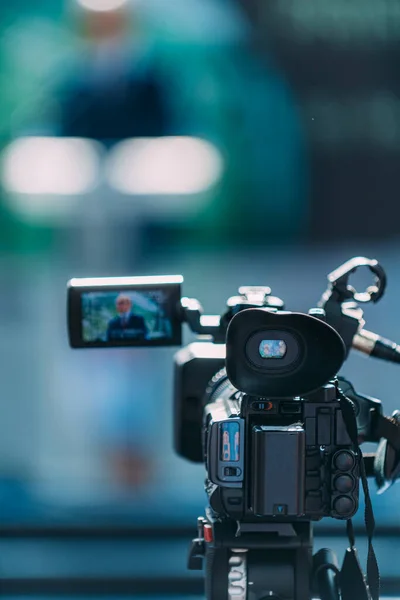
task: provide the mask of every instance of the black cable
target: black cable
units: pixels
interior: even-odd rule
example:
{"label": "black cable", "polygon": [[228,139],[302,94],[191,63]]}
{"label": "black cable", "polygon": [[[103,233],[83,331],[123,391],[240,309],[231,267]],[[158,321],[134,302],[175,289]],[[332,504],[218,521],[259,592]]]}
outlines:
{"label": "black cable", "polygon": [[362,329],[357,332],[353,339],[352,344],[354,348],[366,354],[389,362],[400,363],[400,346],[394,342],[369,331]]}
{"label": "black cable", "polygon": [[[358,444],[357,424],[354,403],[338,389],[343,417],[349,435],[360,457],[360,473],[365,499],[365,524],[367,533],[368,541],[367,575],[369,590],[371,594],[372,600],[379,600],[380,574],[372,542],[375,527],[375,523],[365,466],[362,452]],[[348,522],[348,530],[351,548],[354,549],[354,533],[352,528],[352,524]]]}

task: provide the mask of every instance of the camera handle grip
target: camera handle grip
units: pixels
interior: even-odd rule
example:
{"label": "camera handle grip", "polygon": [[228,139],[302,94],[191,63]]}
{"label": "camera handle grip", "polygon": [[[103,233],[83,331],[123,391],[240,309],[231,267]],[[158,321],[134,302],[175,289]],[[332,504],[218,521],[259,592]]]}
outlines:
{"label": "camera handle grip", "polygon": [[[340,303],[349,300],[353,300],[360,303],[377,302],[383,296],[386,286],[386,274],[383,268],[376,259],[369,259],[365,257],[355,257],[346,262],[328,275],[328,279],[330,286],[336,293],[339,297],[338,299]],[[349,278],[359,267],[367,266],[374,275],[374,284],[370,286],[363,292],[357,292],[354,287],[349,284]]]}
{"label": "camera handle grip", "polygon": [[[339,332],[345,344],[347,355],[352,347],[368,355],[390,362],[400,363],[400,345],[379,335],[364,329],[363,310],[356,303],[376,302],[383,296],[386,286],[386,274],[383,268],[377,260],[364,257],[355,257],[342,265],[328,275],[329,284],[319,303],[319,307],[325,311],[325,321]],[[349,282],[350,276],[360,267],[369,267],[374,276],[374,283],[362,292],[358,292]]]}

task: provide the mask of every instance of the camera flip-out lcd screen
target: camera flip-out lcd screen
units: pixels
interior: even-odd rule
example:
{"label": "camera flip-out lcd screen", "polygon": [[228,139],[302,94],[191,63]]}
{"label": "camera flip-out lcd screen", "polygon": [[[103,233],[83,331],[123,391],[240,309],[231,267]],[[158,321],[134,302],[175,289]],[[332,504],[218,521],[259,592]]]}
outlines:
{"label": "camera flip-out lcd screen", "polygon": [[73,279],[69,285],[69,326],[70,342],[73,347],[134,346],[177,345],[181,344],[181,323],[179,317],[180,285],[182,278],[178,277],[156,278],[144,277],[135,278]]}

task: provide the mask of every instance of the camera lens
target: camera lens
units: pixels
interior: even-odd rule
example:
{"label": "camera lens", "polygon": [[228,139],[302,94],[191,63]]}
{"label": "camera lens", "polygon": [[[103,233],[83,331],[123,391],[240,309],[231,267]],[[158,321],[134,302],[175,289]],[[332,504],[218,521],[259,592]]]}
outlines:
{"label": "camera lens", "polygon": [[258,331],[252,334],[249,338],[246,344],[245,349],[246,358],[252,365],[264,371],[272,372],[293,371],[303,359],[305,354],[305,350],[298,336],[289,331],[271,330]]}
{"label": "camera lens", "polygon": [[280,359],[284,357],[286,353],[287,349],[286,343],[282,340],[271,340],[261,340],[259,347],[259,353],[261,358],[270,359]]}
{"label": "camera lens", "polygon": [[228,325],[226,341],[226,369],[229,380],[239,390],[247,394],[265,398],[287,398],[307,394],[319,388],[336,375],[345,358],[345,346],[343,340],[334,328],[313,316],[297,313],[275,312],[265,308],[247,308],[234,315]]}

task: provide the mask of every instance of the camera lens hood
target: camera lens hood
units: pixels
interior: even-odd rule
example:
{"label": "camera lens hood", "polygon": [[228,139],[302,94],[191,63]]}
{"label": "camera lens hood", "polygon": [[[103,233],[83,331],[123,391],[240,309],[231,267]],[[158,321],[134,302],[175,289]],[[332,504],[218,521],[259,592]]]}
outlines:
{"label": "camera lens hood", "polygon": [[[281,311],[275,312],[261,308],[250,308],[237,313],[232,319],[227,329],[226,346],[226,369],[229,380],[239,390],[250,395],[278,398],[293,397],[308,394],[324,385],[337,374],[345,359],[346,353],[344,342],[338,332],[328,324],[310,315]],[[277,344],[286,351],[279,355],[267,352],[268,344],[273,349]]]}

